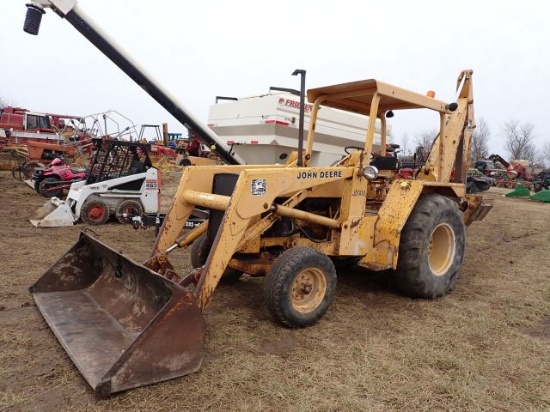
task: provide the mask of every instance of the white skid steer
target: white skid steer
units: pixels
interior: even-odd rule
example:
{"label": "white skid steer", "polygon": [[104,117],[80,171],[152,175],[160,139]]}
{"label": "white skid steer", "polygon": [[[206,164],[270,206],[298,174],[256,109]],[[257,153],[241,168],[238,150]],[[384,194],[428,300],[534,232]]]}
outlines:
{"label": "white skid steer", "polygon": [[92,225],[104,224],[110,217],[115,216],[121,223],[131,223],[133,216],[156,215],[159,211],[159,201],[160,183],[157,169],[152,167],[147,144],[122,141],[95,139],[94,144],[96,149],[90,161],[86,179],[72,184],[66,200],[53,197],[42,207],[38,210],[30,221],[35,227],[54,227],[71,226],[81,219],[86,223]]}

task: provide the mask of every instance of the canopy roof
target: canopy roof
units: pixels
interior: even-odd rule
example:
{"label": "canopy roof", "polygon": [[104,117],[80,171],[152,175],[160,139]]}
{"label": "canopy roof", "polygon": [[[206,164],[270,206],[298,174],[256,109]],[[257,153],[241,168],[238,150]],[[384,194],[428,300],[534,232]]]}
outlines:
{"label": "canopy roof", "polygon": [[322,105],[348,111],[369,115],[371,103],[373,96],[376,92],[381,96],[378,113],[383,113],[389,110],[397,110],[426,108],[441,112],[448,112],[446,102],[379,81],[374,79],[358,81],[323,87],[308,90],[307,93],[308,100],[312,103],[321,96],[323,98]]}

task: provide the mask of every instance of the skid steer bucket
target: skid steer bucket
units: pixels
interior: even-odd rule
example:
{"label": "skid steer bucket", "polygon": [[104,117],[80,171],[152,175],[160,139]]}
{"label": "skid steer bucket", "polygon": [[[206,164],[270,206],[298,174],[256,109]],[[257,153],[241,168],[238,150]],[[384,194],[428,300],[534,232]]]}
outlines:
{"label": "skid steer bucket", "polygon": [[75,223],[76,219],[70,207],[66,202],[55,197],[51,197],[42,207],[35,211],[34,215],[30,220],[33,225],[37,227],[58,227],[71,226]]}
{"label": "skid steer bucket", "polygon": [[78,242],[49,269],[30,289],[38,308],[52,330],[83,376],[101,397],[113,393],[186,375],[196,371],[200,368],[203,357],[206,323],[195,298],[181,286],[132,261],[85,233],[81,233]]}

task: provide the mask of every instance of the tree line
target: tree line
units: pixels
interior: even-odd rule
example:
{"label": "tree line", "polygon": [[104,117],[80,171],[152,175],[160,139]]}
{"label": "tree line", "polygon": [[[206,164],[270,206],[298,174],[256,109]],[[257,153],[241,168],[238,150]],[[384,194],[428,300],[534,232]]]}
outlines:
{"label": "tree line", "polygon": [[[546,141],[540,149],[535,144],[535,128],[533,124],[528,122],[522,123],[516,120],[509,120],[501,127],[501,136],[504,137],[506,155],[511,160],[526,160],[535,165],[550,166],[550,140]],[[489,150],[489,140],[491,135],[490,130],[485,120],[482,117],[477,123],[472,136],[471,145],[471,161],[472,165],[478,160],[485,159],[492,154]],[[433,130],[424,132],[413,139],[414,148],[411,152],[410,142],[407,135],[403,136],[402,141],[402,152],[405,156],[410,155],[413,151],[426,158],[430,151],[433,142],[437,136],[438,131]]]}

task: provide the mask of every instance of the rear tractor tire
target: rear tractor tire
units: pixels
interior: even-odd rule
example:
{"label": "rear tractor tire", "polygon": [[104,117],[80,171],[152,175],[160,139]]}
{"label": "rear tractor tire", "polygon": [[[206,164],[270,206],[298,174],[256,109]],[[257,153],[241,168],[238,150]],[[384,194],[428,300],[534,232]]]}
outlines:
{"label": "rear tractor tire", "polygon": [[464,258],[465,242],[465,226],[463,222],[463,217],[455,202],[448,198],[437,194],[428,194],[420,197],[402,231],[397,268],[396,285],[403,294],[416,298],[436,298],[444,295],[452,288],[458,276]]}
{"label": "rear tractor tire", "polygon": [[282,253],[274,263],[265,280],[264,287],[264,292],[267,308],[276,321],[284,326],[292,328],[309,326],[315,324],[327,311],[336,290],[337,278],[335,267],[330,258],[315,249],[308,247],[294,247]]}
{"label": "rear tractor tire", "polygon": [[81,212],[81,217],[84,222],[90,225],[100,225],[106,223],[109,218],[109,209],[107,204],[102,200],[98,198],[86,200],[82,207]]}
{"label": "rear tractor tire", "polygon": [[140,202],[132,199],[127,199],[129,200],[124,200],[120,202],[117,206],[115,213],[116,219],[121,223],[126,224],[131,223],[131,218],[135,216],[141,216],[143,212],[143,208]]}
{"label": "rear tractor tire", "polygon": [[[191,262],[192,268],[197,268],[201,267],[205,264],[211,249],[211,244],[208,239],[206,233],[204,233],[195,240],[190,247]],[[237,282],[244,273],[240,271],[229,267],[227,267],[224,272],[220,280],[220,284],[229,285]]]}

